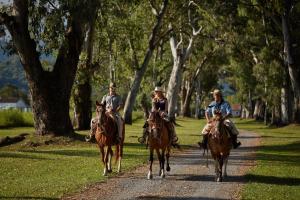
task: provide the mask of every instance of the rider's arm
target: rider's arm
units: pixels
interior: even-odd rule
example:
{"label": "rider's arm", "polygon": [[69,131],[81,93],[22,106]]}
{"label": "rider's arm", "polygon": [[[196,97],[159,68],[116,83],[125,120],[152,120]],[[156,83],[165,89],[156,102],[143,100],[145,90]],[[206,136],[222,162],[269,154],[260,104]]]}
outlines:
{"label": "rider's arm", "polygon": [[208,112],[205,112],[205,116],[207,121],[208,124],[210,120],[210,118]]}
{"label": "rider's arm", "polygon": [[116,108],[116,112],[117,112],[123,108],[123,103],[121,98],[119,95],[118,100],[118,107]]}
{"label": "rider's arm", "polygon": [[224,118],[228,118],[232,117],[232,110],[230,104],[228,102],[225,104],[226,112],[226,116],[225,114]]}

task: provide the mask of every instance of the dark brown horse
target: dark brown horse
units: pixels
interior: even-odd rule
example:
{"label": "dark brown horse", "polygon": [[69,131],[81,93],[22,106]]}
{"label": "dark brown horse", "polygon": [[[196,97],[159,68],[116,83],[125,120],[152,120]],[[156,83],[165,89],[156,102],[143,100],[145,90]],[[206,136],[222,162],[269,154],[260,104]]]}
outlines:
{"label": "dark brown horse", "polygon": [[149,126],[149,132],[148,143],[150,152],[149,163],[150,161],[149,171],[147,176],[148,180],[153,178],[152,170],[153,158],[154,149],[156,151],[160,166],[159,173],[158,175],[162,178],[166,177],[165,176],[165,170],[164,172],[165,164],[165,156],[167,163],[166,170],[170,172],[170,168],[169,161],[171,144],[170,143],[170,139],[167,126],[165,121],[163,120],[159,114],[159,112],[151,112],[148,120]]}
{"label": "dark brown horse", "polygon": [[212,156],[215,161],[215,170],[216,176],[215,180],[218,182],[222,182],[223,179],[222,174],[222,170],[224,164],[224,177],[228,176],[227,175],[227,166],[228,158],[230,154],[230,151],[232,147],[232,142],[230,137],[229,136],[229,128],[225,126],[224,121],[225,120],[222,116],[221,113],[216,113],[216,114],[212,122],[212,127],[209,133],[208,141],[208,145]]}
{"label": "dark brown horse", "polygon": [[116,142],[116,134],[118,134],[118,130],[116,121],[111,117],[109,113],[106,112],[105,105],[101,104],[97,101],[96,102],[96,119],[97,127],[95,135],[95,138],[100,149],[101,154],[101,158],[104,165],[104,170],[103,175],[107,176],[107,173],[111,173],[112,171],[111,164],[111,160],[113,155],[112,146],[116,144],[116,161],[118,161],[118,172],[122,171],[121,170],[121,163],[123,151],[123,147],[125,135],[125,127],[123,124],[123,128],[122,139],[117,145]]}

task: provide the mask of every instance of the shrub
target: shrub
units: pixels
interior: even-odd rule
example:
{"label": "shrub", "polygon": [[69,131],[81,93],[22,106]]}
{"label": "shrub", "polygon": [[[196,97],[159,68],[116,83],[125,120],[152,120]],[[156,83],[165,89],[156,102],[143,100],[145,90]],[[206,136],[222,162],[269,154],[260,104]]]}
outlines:
{"label": "shrub", "polygon": [[14,127],[29,126],[33,126],[33,120],[32,113],[24,112],[18,111],[20,110],[11,109],[9,110],[4,110],[0,111],[0,127]]}

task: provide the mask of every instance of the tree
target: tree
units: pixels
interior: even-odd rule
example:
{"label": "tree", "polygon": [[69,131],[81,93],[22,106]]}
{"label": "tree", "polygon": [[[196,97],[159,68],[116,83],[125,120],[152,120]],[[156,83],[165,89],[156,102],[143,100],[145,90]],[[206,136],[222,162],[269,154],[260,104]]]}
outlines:
{"label": "tree", "polygon": [[[88,7],[93,6],[90,1],[57,1],[57,5],[47,1],[40,1],[14,0],[11,14],[4,12],[0,12],[0,24],[5,25],[11,36],[15,48],[20,57],[21,62],[24,68],[28,82],[32,99],[32,108],[34,117],[36,133],[40,135],[50,134],[59,135],[67,135],[74,132],[69,115],[69,102],[71,91],[75,76],[84,38],[85,29],[85,25],[87,21]],[[44,69],[40,60],[40,56],[42,52],[55,52],[50,49],[57,49],[57,57],[52,69]]]}
{"label": "tree", "polygon": [[153,27],[151,35],[149,39],[149,43],[143,61],[140,66],[139,66],[136,54],[134,47],[132,47],[132,43],[129,39],[130,46],[131,45],[133,52],[133,58],[135,65],[136,69],[132,84],[127,96],[124,108],[124,113],[123,118],[124,116],[125,123],[130,124],[132,123],[132,114],[133,108],[140,85],[148,65],[151,57],[156,46],[161,38],[159,37],[159,33],[162,23],[163,18],[167,8],[168,2],[168,0],[164,0],[160,10],[156,9],[152,4],[153,13],[155,14],[156,18],[156,22],[154,26]]}

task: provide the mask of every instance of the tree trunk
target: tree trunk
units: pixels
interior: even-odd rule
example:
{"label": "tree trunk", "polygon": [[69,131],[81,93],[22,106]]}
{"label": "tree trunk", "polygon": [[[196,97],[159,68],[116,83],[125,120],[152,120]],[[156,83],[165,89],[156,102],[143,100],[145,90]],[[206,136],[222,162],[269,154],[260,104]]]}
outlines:
{"label": "tree trunk", "polygon": [[191,117],[191,111],[190,106],[192,98],[193,93],[194,93],[195,88],[192,84],[194,83],[188,82],[188,87],[184,101],[184,103],[182,109],[182,115],[185,117]]}
{"label": "tree trunk", "polygon": [[248,109],[248,114],[247,118],[253,118],[253,113],[252,98],[252,93],[250,89],[249,88],[248,95],[248,107],[247,105]]}
{"label": "tree trunk", "polygon": [[181,60],[178,56],[177,58],[174,62],[170,78],[168,86],[167,96],[168,100],[168,111],[169,117],[171,121],[175,121],[175,117],[176,113],[178,110],[177,102],[179,90],[181,84],[182,78],[182,67]]}
{"label": "tree trunk", "polygon": [[87,54],[87,58],[85,63],[79,67],[79,69],[83,75],[82,77],[79,77],[78,84],[74,86],[74,97],[73,95],[75,106],[75,121],[77,130],[86,130],[90,128],[90,123],[92,115],[92,104],[91,100],[92,88],[90,82],[91,73],[90,72],[92,67],[93,55],[93,47],[95,27],[95,23],[97,15],[97,7],[94,7],[91,13],[92,13],[90,19],[88,23],[88,29],[86,41],[85,50]]}
{"label": "tree trunk", "polygon": [[57,59],[52,71],[44,71],[39,58],[39,54],[36,50],[36,43],[30,36],[28,28],[28,1],[20,0],[14,0],[13,7],[13,15],[4,20],[0,19],[0,23],[4,23],[11,35],[15,47],[20,57],[21,62],[24,68],[26,77],[28,81],[30,92],[32,99],[32,107],[35,124],[36,133],[40,135],[50,134],[59,135],[66,135],[74,132],[69,115],[69,102],[71,91],[75,76],[78,61],[83,41],[82,21],[72,16],[68,21],[68,30],[65,36],[65,41],[59,50],[58,53]]}
{"label": "tree trunk", "polygon": [[291,83],[294,95],[293,121],[299,123],[300,123],[300,90],[299,71],[299,67],[296,66],[294,55],[295,57],[295,53],[293,49],[292,44],[293,39],[291,34],[291,30],[290,26],[289,17],[292,7],[292,3],[291,0],[285,0],[284,3],[284,11],[282,17],[282,31],[284,40],[284,44],[285,62],[287,65],[289,73]]}
{"label": "tree trunk", "polygon": [[263,103],[261,99],[257,99],[255,105],[254,112],[253,117],[254,115],[255,120],[263,120],[264,118],[264,110],[263,106],[264,107]]}
{"label": "tree trunk", "polygon": [[286,69],[285,79],[283,83],[283,87],[281,89],[281,120],[282,124],[286,125],[290,123],[290,116],[291,110],[290,112],[289,102],[291,101],[290,96],[290,89],[289,84],[290,86],[289,79],[289,78],[287,70]]}
{"label": "tree trunk", "polygon": [[145,73],[151,57],[156,46],[158,42],[157,36],[161,27],[164,14],[165,14],[168,3],[168,0],[164,0],[163,4],[160,11],[156,17],[157,17],[157,19],[156,23],[153,28],[152,33],[149,40],[149,45],[144,58],[143,62],[141,66],[138,70],[135,71],[134,81],[133,82],[130,90],[128,93],[125,104],[124,109],[124,113],[123,117],[125,121],[126,124],[132,124],[132,113],[134,105],[142,79]]}
{"label": "tree trunk", "polygon": [[84,82],[77,85],[75,89],[73,99],[74,97],[75,111],[75,117],[76,115],[75,121],[77,131],[78,130],[86,130],[90,128],[90,123],[92,115],[91,109],[92,105],[91,98],[92,89],[90,84],[89,77],[86,77],[86,78]]}

